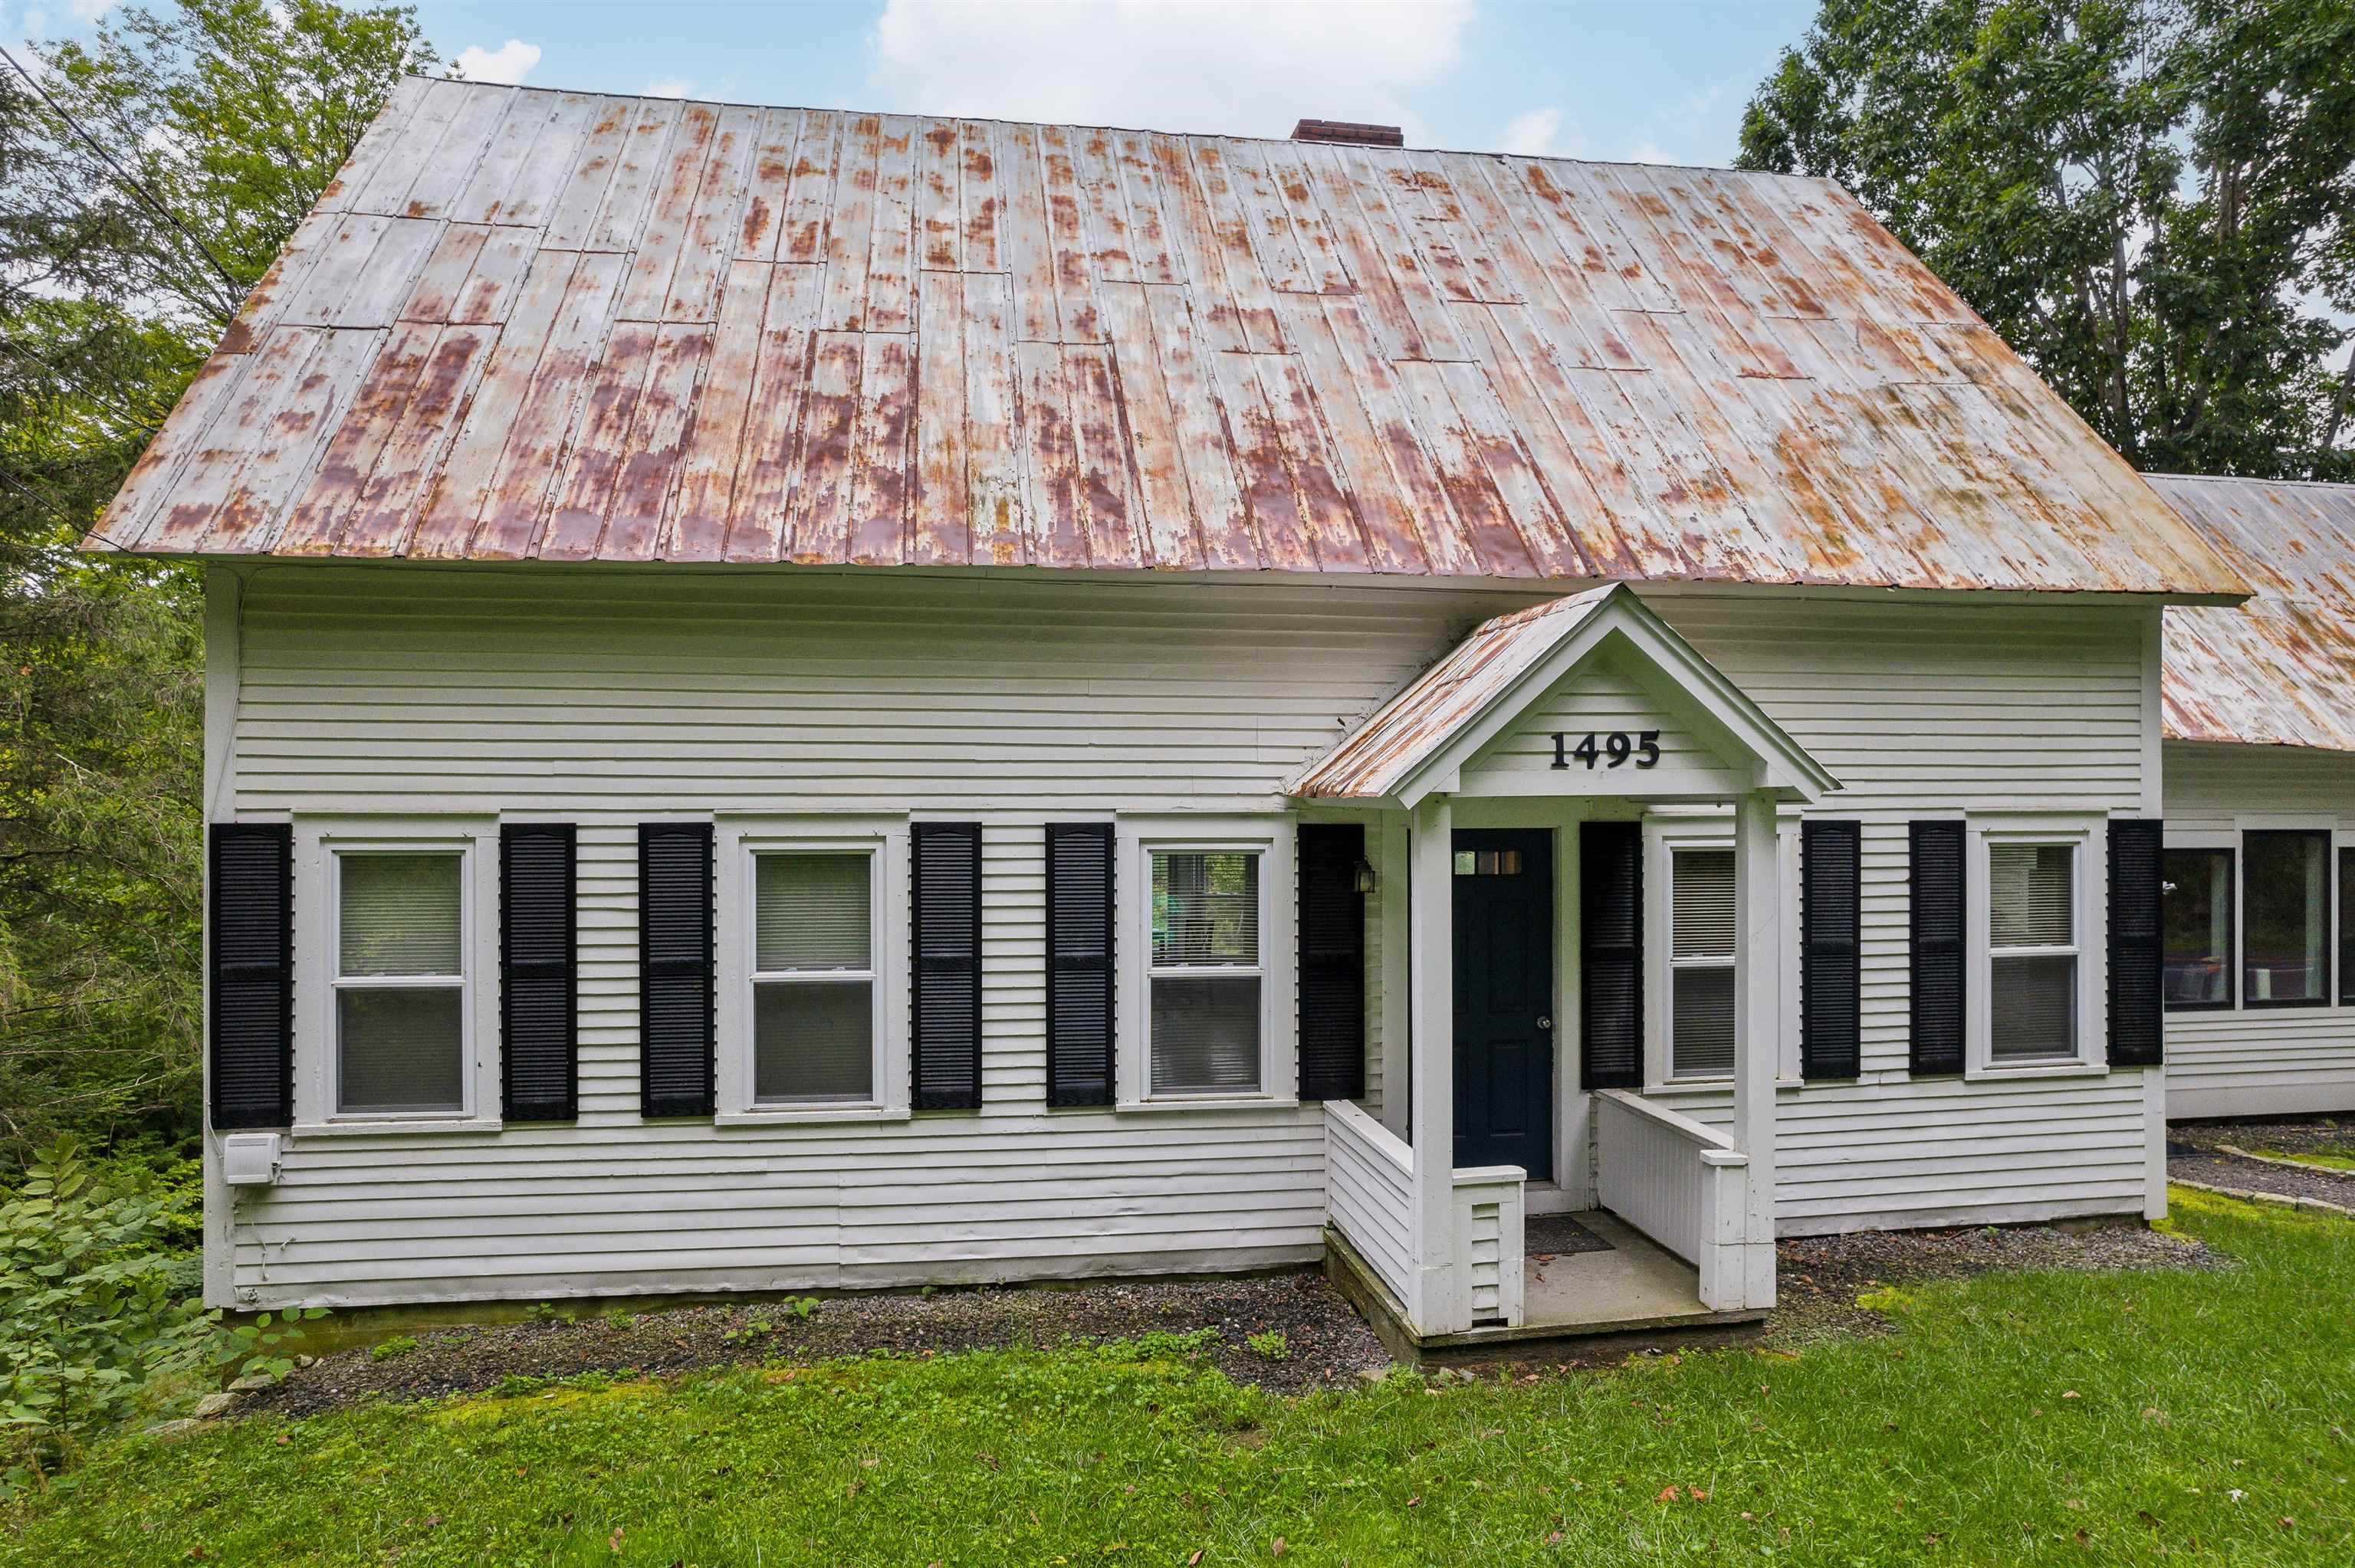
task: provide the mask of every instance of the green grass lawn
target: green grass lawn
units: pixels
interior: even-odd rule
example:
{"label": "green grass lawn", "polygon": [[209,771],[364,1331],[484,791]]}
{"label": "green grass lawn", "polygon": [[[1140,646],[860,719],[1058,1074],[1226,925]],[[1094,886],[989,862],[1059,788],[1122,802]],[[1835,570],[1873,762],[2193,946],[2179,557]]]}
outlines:
{"label": "green grass lawn", "polygon": [[2335,1171],[2355,1171],[2355,1155],[2314,1150],[2296,1151],[2265,1150],[2255,1151],[2266,1158],[2278,1159]]}
{"label": "green grass lawn", "polygon": [[2238,1565],[2355,1562],[2355,1223],[2178,1192],[2177,1224],[2246,1261],[2230,1273],[1993,1277],[1895,1298],[1896,1337],[1826,1344],[1798,1356],[1738,1351],[1644,1361],[1618,1372],[1428,1386],[1417,1377],[1293,1402],[1232,1385],[1166,1340],[1112,1351],[981,1353],[531,1390],[510,1396],[364,1410],[297,1423],[260,1417],[168,1445],[141,1436],[110,1447],[0,1536],[0,1560],[47,1564],[344,1564],[1231,1563],[1782,1563],[1814,1564],[2119,1563],[2190,1556]]}

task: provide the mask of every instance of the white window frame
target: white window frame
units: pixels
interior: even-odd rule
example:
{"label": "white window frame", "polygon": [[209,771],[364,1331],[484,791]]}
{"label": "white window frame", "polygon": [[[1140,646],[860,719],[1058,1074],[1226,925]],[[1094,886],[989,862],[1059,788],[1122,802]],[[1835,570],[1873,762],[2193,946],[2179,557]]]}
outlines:
{"label": "white window frame", "polygon": [[[1643,819],[1646,835],[1643,894],[1645,1097],[1726,1094],[1735,1082],[1732,1074],[1671,1078],[1673,929],[1672,926],[1673,854],[1677,850],[1724,850],[1738,853],[1732,813],[1722,807],[1696,810],[1655,810]],[[1777,814],[1776,844],[1780,939],[1777,946],[1780,1028],[1775,1045],[1777,1088],[1802,1087],[1800,1051],[1799,816]]]}
{"label": "white window frame", "polygon": [[[1967,820],[1966,1080],[2097,1075],[2107,1073],[2106,817],[2072,816],[1972,817]],[[2070,953],[2077,969],[2076,1050],[2071,1057],[1997,1062],[1992,1052],[1991,847],[1997,844],[2065,845],[2073,848],[2073,948],[2005,949],[2008,956]]]}
{"label": "white window frame", "polygon": [[[911,1116],[908,986],[909,826],[907,818],[862,816],[718,818],[715,828],[716,1124],[721,1127],[904,1120]],[[757,1102],[755,1098],[754,999],[757,940],[757,855],[765,853],[865,853],[871,855],[870,959],[874,1094],[868,1101]],[[829,972],[807,980],[858,979],[849,971]]]}
{"label": "white window frame", "polygon": [[2179,1018],[2187,1020],[2232,1015],[2242,1011],[2243,980],[2241,965],[2242,943],[2241,933],[2244,846],[2238,828],[2227,830],[2166,830],[2162,851],[2229,851],[2232,857],[2228,889],[2230,945],[2224,956],[2232,1000],[2229,1006],[2200,1006],[2182,1009],[2167,1009],[2162,999],[2162,1020],[2170,1028]]}
{"label": "white window frame", "polygon": [[[497,825],[496,818],[432,816],[297,817],[293,821],[296,1019],[293,1133],[300,1135],[499,1130],[501,1089],[498,965],[494,912],[497,906]],[[460,858],[462,1107],[458,1112],[342,1112],[340,1103],[337,998],[344,988],[340,975],[341,855],[368,853],[456,853]],[[372,988],[402,985],[400,977],[371,978],[353,983]]]}
{"label": "white window frame", "polygon": [[[2339,920],[2338,851],[2355,841],[2333,818],[2287,813],[2238,813],[2232,832],[2219,838],[2234,850],[2232,952],[2234,1001],[2231,1012],[2309,1016],[2339,1008],[2338,962]],[[2263,1002],[2251,1006],[2246,969],[2245,895],[2248,874],[2248,836],[2254,832],[2312,833],[2325,838],[2324,940],[2325,995],[2320,1002]]]}
{"label": "white window frame", "polygon": [[[1125,1112],[1297,1106],[1296,1010],[1295,818],[1280,817],[1120,819],[1115,826],[1115,1106]],[[1260,1088],[1256,1093],[1155,1094],[1150,1087],[1151,979],[1162,972],[1195,977],[1252,973],[1242,967],[1157,971],[1151,965],[1151,857],[1155,852],[1220,852],[1260,854],[1260,975],[1262,999]]]}
{"label": "white window frame", "polygon": [[[2338,853],[2355,846],[2355,831],[2332,817],[2294,813],[2237,812],[2231,827],[2167,829],[2163,846],[2169,850],[2227,849],[2232,853],[2232,950],[2228,956],[2233,998],[2231,1007],[2210,1007],[2169,1011],[2165,1013],[2169,1027],[2198,1028],[2202,1019],[2227,1018],[2249,1012],[2306,1016],[2320,1013],[2355,1014],[2355,1008],[2339,1001],[2339,945],[2340,937]],[[2326,895],[2326,949],[2330,982],[2324,1004],[2249,1006],[2244,966],[2245,931],[2246,835],[2253,832],[2300,832],[2328,834],[2329,842],[2328,884]]]}

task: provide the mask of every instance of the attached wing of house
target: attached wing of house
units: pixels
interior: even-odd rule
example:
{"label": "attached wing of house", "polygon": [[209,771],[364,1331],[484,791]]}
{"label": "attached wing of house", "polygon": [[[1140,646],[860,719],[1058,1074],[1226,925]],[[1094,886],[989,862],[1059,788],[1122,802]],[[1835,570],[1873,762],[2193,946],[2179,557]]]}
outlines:
{"label": "attached wing of house", "polygon": [[2169,1111],[2181,1117],[2355,1111],[2355,485],[2156,474],[2153,487],[2207,538],[2255,593],[2242,606],[2174,606],[2165,612],[2165,765],[2170,909],[2167,982]]}
{"label": "attached wing of house", "polygon": [[2236,595],[2240,582],[1969,309],[1838,186],[1819,179],[1388,148],[642,100],[410,79],[255,292],[89,543],[147,554],[1140,568]]}
{"label": "attached wing of house", "polygon": [[2355,753],[2355,485],[2154,474],[2149,481],[2172,505],[2199,529],[2254,593],[2239,607],[2184,607],[2168,612],[2165,651],[2166,735],[2169,740],[2301,747]]}

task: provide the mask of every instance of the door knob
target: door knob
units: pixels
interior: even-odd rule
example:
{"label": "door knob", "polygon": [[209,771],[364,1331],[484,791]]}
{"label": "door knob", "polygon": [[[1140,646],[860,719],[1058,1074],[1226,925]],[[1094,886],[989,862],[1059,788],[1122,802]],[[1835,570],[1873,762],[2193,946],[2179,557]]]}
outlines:
{"label": "door knob", "polygon": [[1536,1026],[1540,1031],[1550,1032],[1553,1029],[1553,1022],[1550,1015],[1540,1015],[1536,1022]]}

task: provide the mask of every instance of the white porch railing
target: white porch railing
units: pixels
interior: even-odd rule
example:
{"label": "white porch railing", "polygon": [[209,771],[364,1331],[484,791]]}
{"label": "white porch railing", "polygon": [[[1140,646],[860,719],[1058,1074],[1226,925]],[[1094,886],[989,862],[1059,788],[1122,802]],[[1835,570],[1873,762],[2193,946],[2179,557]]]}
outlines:
{"label": "white porch railing", "polygon": [[1653,1102],[1622,1090],[1602,1090],[1594,1097],[1600,1197],[1604,1206],[1698,1269],[1700,1301],[1714,1310],[1745,1305],[1743,1243],[1748,1203],[1749,1158],[1722,1134]]}
{"label": "white porch railing", "polygon": [[1523,1323],[1525,1171],[1517,1165],[1455,1170],[1451,1277],[1460,1297],[1452,1319],[1470,1327],[1496,1325],[1517,1327]]}
{"label": "white porch railing", "polygon": [[1365,1260],[1401,1308],[1411,1310],[1413,1302],[1412,1153],[1409,1146],[1358,1107],[1343,1100],[1325,1101],[1327,1157],[1327,1202],[1330,1220]]}
{"label": "white porch railing", "polygon": [[1371,1269],[1415,1333],[1436,1334],[1490,1325],[1518,1326],[1523,1321],[1524,1197],[1526,1172],[1518,1165],[1455,1170],[1444,1246],[1447,1266],[1423,1297],[1417,1293],[1413,1195],[1414,1153],[1409,1146],[1365,1112],[1348,1102],[1327,1101],[1327,1203],[1330,1222]]}

